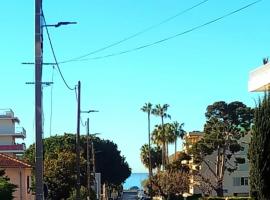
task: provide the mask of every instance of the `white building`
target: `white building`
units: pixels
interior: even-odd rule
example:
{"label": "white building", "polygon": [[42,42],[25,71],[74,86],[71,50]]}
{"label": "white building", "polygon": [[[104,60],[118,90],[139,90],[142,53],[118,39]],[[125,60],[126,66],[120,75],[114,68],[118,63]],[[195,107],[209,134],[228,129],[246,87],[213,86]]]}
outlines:
{"label": "white building", "polygon": [[261,92],[266,91],[270,89],[270,63],[267,63],[259,67],[254,70],[251,71],[249,75],[248,90],[250,92]]}
{"label": "white building", "polygon": [[13,111],[10,109],[0,109],[0,153],[9,154],[7,155],[13,156],[24,153],[26,149],[25,144],[23,143],[17,143],[18,138],[19,139],[24,139],[26,136],[26,132],[24,128],[22,127],[17,127],[20,121],[16,116],[15,118]]}

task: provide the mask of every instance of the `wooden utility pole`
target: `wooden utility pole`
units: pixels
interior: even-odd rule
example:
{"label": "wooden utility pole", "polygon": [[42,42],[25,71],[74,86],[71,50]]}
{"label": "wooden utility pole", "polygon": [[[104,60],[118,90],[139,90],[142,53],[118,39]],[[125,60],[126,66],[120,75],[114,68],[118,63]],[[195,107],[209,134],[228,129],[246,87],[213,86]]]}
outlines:
{"label": "wooden utility pole", "polygon": [[43,163],[43,135],[42,114],[42,74],[43,52],[43,33],[42,29],[43,24],[42,5],[42,0],[35,0],[35,135],[36,139],[35,158],[35,174],[36,200],[43,200]]}
{"label": "wooden utility pole", "polygon": [[76,164],[77,176],[76,193],[76,200],[80,200],[81,199],[80,196],[80,117],[81,111],[80,107],[81,85],[80,81],[78,81],[78,95],[77,99],[78,103],[77,112],[77,126],[76,143]]}

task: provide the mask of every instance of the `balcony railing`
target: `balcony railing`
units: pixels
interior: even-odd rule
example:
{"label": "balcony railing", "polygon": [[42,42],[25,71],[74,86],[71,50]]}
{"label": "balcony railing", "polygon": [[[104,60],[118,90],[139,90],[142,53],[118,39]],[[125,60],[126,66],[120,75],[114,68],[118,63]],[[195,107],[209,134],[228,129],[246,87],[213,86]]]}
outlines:
{"label": "balcony railing", "polygon": [[10,127],[7,128],[3,127],[1,128],[0,129],[0,136],[12,136],[18,138],[23,138],[23,140],[26,136],[26,130],[22,127],[16,127],[14,131],[14,129],[10,129]]}
{"label": "balcony railing", "polygon": [[14,117],[14,112],[10,109],[0,109],[0,117]]}
{"label": "balcony railing", "polygon": [[0,152],[4,152],[8,153],[6,152],[15,153],[23,153],[26,149],[26,147],[24,143],[23,144],[19,144],[7,145],[0,145]]}
{"label": "balcony railing", "polygon": [[22,127],[16,127],[15,130],[15,136],[19,136],[18,137],[20,136],[24,138],[26,137],[26,130]]}

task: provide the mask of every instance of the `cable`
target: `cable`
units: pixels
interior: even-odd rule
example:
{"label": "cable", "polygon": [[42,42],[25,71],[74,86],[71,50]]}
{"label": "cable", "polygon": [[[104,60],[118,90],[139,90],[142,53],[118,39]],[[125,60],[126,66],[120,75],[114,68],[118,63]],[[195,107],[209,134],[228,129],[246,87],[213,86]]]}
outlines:
{"label": "cable", "polygon": [[60,69],[55,53],[52,43],[50,35],[48,29],[45,18],[43,11],[42,10],[42,14],[44,21],[44,27],[45,27],[49,42],[53,56],[58,70],[63,81],[66,86],[69,90],[75,90],[75,87],[73,88],[70,87],[67,83]]}
{"label": "cable", "polygon": [[157,27],[170,21],[181,15],[182,15],[187,12],[205,3],[210,0],[204,0],[200,2],[191,7],[188,8],[166,19],[156,24],[150,26],[138,32],[127,37],[123,39],[113,43],[109,45],[98,49],[83,55],[67,60],[58,63],[63,64],[65,63],[77,61],[81,59],[89,56],[107,49],[122,43],[142,34]]}
{"label": "cable", "polygon": [[[152,46],[156,45],[175,38],[179,36],[181,36],[194,31],[203,27],[211,24],[221,20],[227,17],[243,10],[246,9],[251,6],[258,3],[263,0],[258,0],[254,2],[240,8],[222,16],[205,23],[194,27],[185,31],[182,32],[168,37],[157,41],[155,42],[144,45],[131,49],[119,52],[97,57],[89,58],[84,59],[76,60],[77,62],[80,61],[94,60],[108,58],[108,57],[112,57],[128,53],[136,51]],[[75,63],[75,60],[74,61]]]}

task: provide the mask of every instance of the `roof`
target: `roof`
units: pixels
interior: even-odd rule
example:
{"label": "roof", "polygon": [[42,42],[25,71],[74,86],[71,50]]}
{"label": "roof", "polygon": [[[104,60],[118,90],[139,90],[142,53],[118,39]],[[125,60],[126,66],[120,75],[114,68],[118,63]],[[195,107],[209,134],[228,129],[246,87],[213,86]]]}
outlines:
{"label": "roof", "polygon": [[5,154],[0,153],[0,168],[31,168],[31,165],[25,162],[15,158],[7,155]]}

